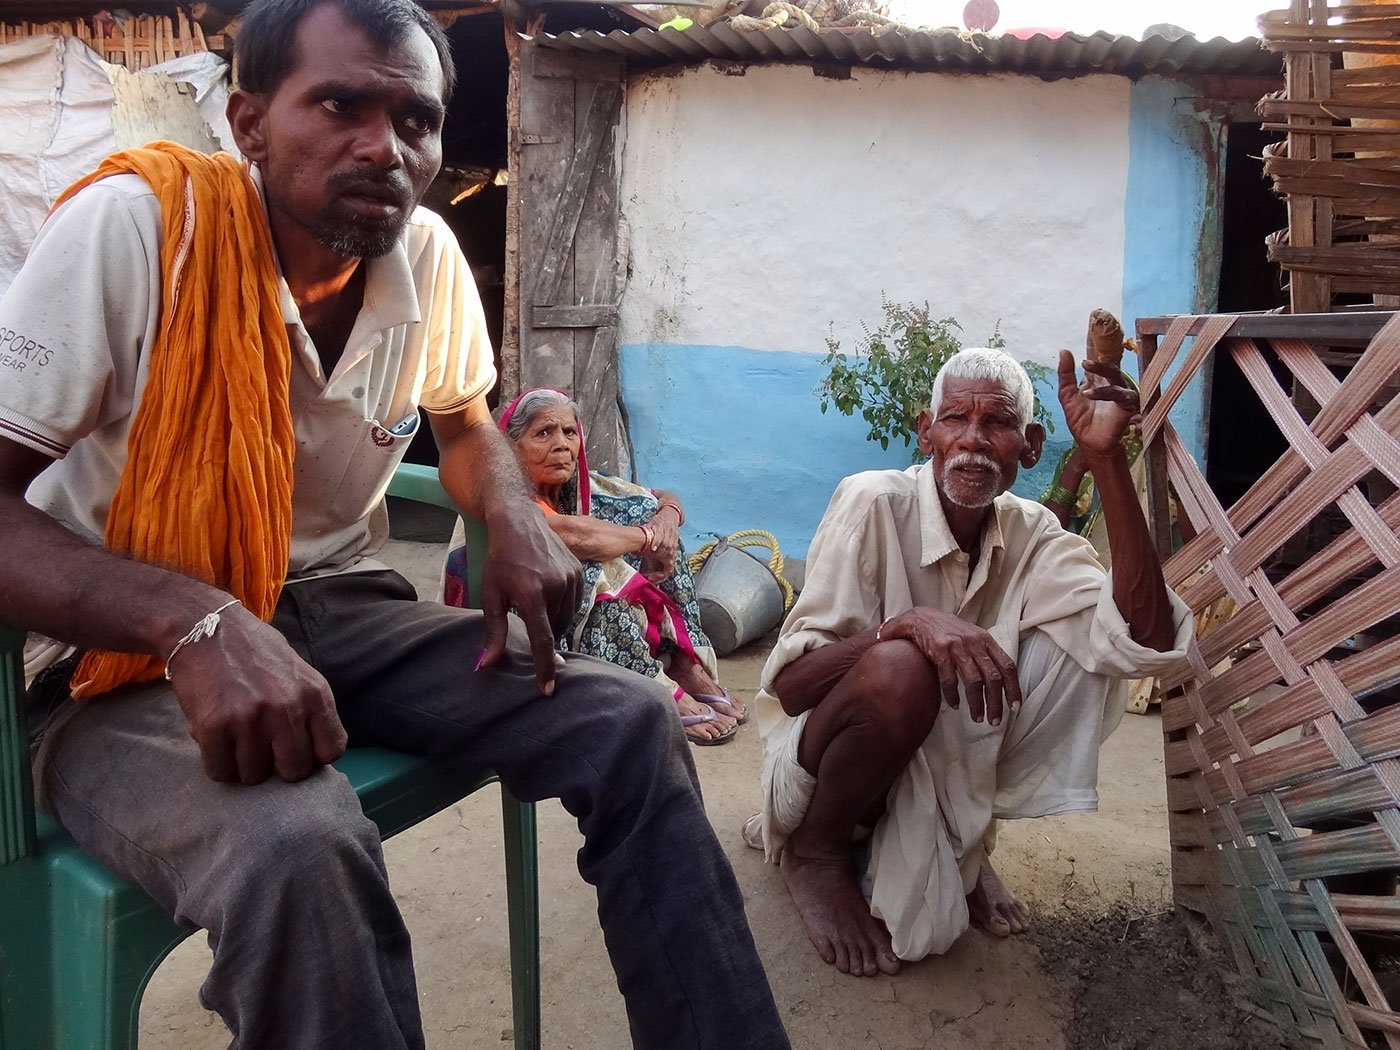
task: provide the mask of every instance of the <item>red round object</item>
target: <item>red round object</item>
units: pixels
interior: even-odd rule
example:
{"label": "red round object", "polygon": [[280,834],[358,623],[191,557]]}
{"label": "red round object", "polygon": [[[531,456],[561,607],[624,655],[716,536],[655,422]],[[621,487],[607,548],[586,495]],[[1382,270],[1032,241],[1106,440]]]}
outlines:
{"label": "red round object", "polygon": [[985,32],[990,32],[998,22],[1000,15],[1000,10],[996,0],[969,0],[964,9],[963,16],[964,25],[969,30]]}

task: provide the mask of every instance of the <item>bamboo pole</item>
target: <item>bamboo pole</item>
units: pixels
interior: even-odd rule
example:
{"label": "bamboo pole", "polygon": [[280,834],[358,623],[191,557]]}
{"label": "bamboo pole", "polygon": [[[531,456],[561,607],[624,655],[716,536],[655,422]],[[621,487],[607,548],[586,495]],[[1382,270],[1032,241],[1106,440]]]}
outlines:
{"label": "bamboo pole", "polygon": [[79,18],[44,22],[21,21],[8,23],[0,22],[0,43],[7,43],[42,35],[73,37],[92,49],[105,61],[136,71],[176,58],[217,49],[223,47],[223,36],[207,36],[200,25],[179,11],[175,18],[164,16],[132,16],[120,24],[108,19],[100,21]]}

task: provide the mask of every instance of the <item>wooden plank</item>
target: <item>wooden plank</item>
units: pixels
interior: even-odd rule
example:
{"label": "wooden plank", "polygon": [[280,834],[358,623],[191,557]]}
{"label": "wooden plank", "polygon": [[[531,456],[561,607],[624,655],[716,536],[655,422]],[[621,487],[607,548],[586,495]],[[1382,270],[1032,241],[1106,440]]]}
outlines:
{"label": "wooden plank", "polygon": [[1167,777],[1167,804],[1169,812],[1201,814],[1202,804],[1193,776]]}
{"label": "wooden plank", "polygon": [[1206,822],[1199,813],[1188,814],[1176,813],[1168,813],[1169,832],[1171,844],[1176,848],[1205,849],[1214,849],[1216,844]]}
{"label": "wooden plank", "polygon": [[531,323],[534,328],[596,328],[616,325],[618,318],[618,303],[586,303],[575,306],[533,307],[531,313]]}
{"label": "wooden plank", "polygon": [[621,60],[603,56],[581,55],[532,47],[535,52],[535,58],[532,68],[533,77],[558,79],[573,83],[588,82],[611,84],[620,83],[623,69]]}
{"label": "wooden plank", "polygon": [[[520,142],[515,144],[520,156],[520,296],[517,314],[520,327],[520,389],[544,385],[571,390],[574,376],[574,341],[569,329],[537,329],[532,326],[531,308],[538,300],[535,291],[541,261],[549,240],[557,203],[565,191],[565,179],[573,152],[575,85],[570,79],[536,76],[536,67],[549,56],[536,47],[524,43],[520,58]],[[571,251],[564,259],[561,283],[572,293],[573,269]],[[534,144],[524,145],[524,136],[534,136]]]}
{"label": "wooden plank", "polygon": [[[1330,215],[1323,203],[1311,196],[1294,194],[1288,197],[1289,241],[1292,248],[1306,248],[1331,245]],[[1313,52],[1298,52],[1285,55],[1285,93],[1288,100],[1327,98],[1331,92],[1323,92],[1323,62],[1330,68],[1330,60]],[[1300,275],[1289,273],[1289,285],[1292,313],[1326,312],[1331,304],[1330,287],[1325,276],[1316,274]],[[1310,160],[1331,156],[1330,140],[1318,135],[1291,132],[1287,139],[1287,156],[1293,160]],[[1314,12],[1311,0],[1290,0],[1291,23],[1301,26],[1309,23]],[[1318,118],[1302,118],[1311,124]]]}
{"label": "wooden plank", "polygon": [[1383,830],[1377,824],[1315,834],[1279,844],[1276,848],[1279,861],[1286,876],[1294,881],[1393,869],[1400,865],[1400,856],[1389,842]]}
{"label": "wooden plank", "polygon": [[[1147,520],[1159,558],[1166,559],[1172,554],[1172,539],[1170,517],[1170,501],[1165,443],[1158,441],[1147,448]],[[1158,336],[1145,331],[1140,322],[1137,330],[1141,372],[1146,372],[1157,350]],[[1141,391],[1145,401],[1155,392]]]}
{"label": "wooden plank", "polygon": [[[1240,314],[1228,331],[1226,338],[1281,339],[1297,339],[1328,346],[1356,346],[1364,348],[1394,315],[1394,310],[1359,310],[1306,314],[1253,313]],[[1139,338],[1164,336],[1174,316],[1140,318],[1137,323]],[[1193,318],[1188,334],[1196,335],[1205,327],[1210,315]]]}
{"label": "wooden plank", "polygon": [[524,181],[522,189],[520,291],[521,387],[550,385],[574,392],[585,415],[590,466],[630,477],[631,459],[618,387],[616,336],[618,309],[617,241],[619,218],[616,145],[623,67],[617,59],[546,52],[526,43],[521,58],[522,120],[517,144]]}
{"label": "wooden plank", "polygon": [[1364,280],[1383,281],[1390,285],[1400,279],[1400,254],[1373,248],[1351,248],[1315,249],[1299,250],[1298,255],[1286,249],[1279,249],[1270,253],[1271,257],[1294,272],[1323,272],[1339,277],[1352,276]]}
{"label": "wooden plank", "polygon": [[[575,235],[574,256],[574,302],[609,307],[619,301],[618,242],[620,220],[619,177],[616,167],[617,118],[610,114]],[[615,474],[631,477],[632,462],[623,415],[618,369],[616,320],[615,316],[602,322],[595,332],[580,328],[574,331],[575,388],[588,391],[596,401],[587,438],[590,461]],[[580,79],[578,103],[593,86]],[[576,103],[576,113],[584,108]]]}
{"label": "wooden plank", "polygon": [[[1293,827],[1314,828],[1344,817],[1362,817],[1379,809],[1393,808],[1394,804],[1386,787],[1370,766],[1357,769],[1329,773],[1300,785],[1289,787],[1278,792],[1278,800]],[[1243,830],[1251,835],[1267,833],[1277,830],[1262,799],[1252,799],[1236,805],[1235,814]]]}
{"label": "wooden plank", "polygon": [[622,417],[615,327],[607,326],[576,334],[590,339],[590,348],[579,357],[575,389],[586,393],[585,401],[579,402],[584,409],[587,422],[588,451],[590,466],[603,472],[624,475],[631,474],[631,459]]}
{"label": "wooden plank", "polygon": [[[1394,159],[1387,158],[1357,161],[1349,158],[1296,161],[1283,158],[1265,160],[1265,174],[1283,178],[1332,180],[1347,176],[1345,184],[1337,188],[1342,192],[1352,192],[1357,186],[1366,185],[1388,188],[1400,187],[1400,167]],[[1400,116],[1400,103],[1396,103],[1396,113]]]}
{"label": "wooden plank", "polygon": [[[1193,609],[1226,592],[1240,607],[1220,629],[1192,644],[1191,679],[1163,705],[1164,754],[1174,882],[1178,903],[1206,911],[1236,949],[1239,968],[1264,995],[1287,1001],[1307,1025],[1329,1015],[1356,1030],[1338,982],[1359,988],[1367,1004],[1362,1024],[1400,1039],[1400,1016],[1385,1009],[1385,995],[1352,931],[1393,931],[1400,927],[1400,906],[1383,890],[1374,898],[1333,893],[1332,877],[1400,869],[1400,704],[1361,705],[1363,697],[1396,681],[1400,636],[1390,624],[1400,607],[1400,561],[1393,546],[1400,503],[1385,501],[1392,489],[1356,488],[1367,479],[1400,473],[1394,381],[1400,342],[1391,310],[1300,316],[1252,315],[1229,321],[1232,354],[1290,446],[1227,515],[1169,430],[1153,442],[1166,448],[1171,481],[1203,531],[1166,570],[1179,585],[1203,566],[1210,571],[1181,589]],[[1213,319],[1188,316],[1144,321],[1139,328],[1147,385],[1157,382],[1167,345],[1157,343],[1158,333],[1205,332]],[[1252,339],[1270,338],[1277,361],[1316,402],[1311,411],[1298,409]],[[1271,554],[1315,520],[1329,522],[1303,561],[1274,562]],[[1262,646],[1222,673],[1210,671],[1223,650],[1257,637]],[[1331,655],[1351,639],[1362,648],[1343,660]],[[1208,364],[1196,354],[1186,367],[1197,372]],[[1323,939],[1337,946],[1338,956],[1322,955]],[[1350,532],[1336,533],[1342,516],[1352,522]],[[1364,356],[1348,349],[1370,342]]]}
{"label": "wooden plank", "polygon": [[508,15],[502,22],[508,62],[507,125],[507,198],[505,232],[505,259],[502,345],[500,349],[501,367],[498,395],[501,404],[507,404],[521,392],[521,363],[522,359],[521,316],[522,249],[521,230],[523,171],[521,164],[521,56],[522,46],[517,26]]}
{"label": "wooden plank", "polygon": [[564,178],[564,187],[554,214],[552,226],[533,290],[533,303],[538,306],[556,305],[563,281],[566,256],[571,254],[578,226],[604,141],[611,139],[610,132],[616,122],[621,99],[621,88],[618,83],[592,85],[584,115],[575,138],[572,158]]}
{"label": "wooden plank", "polygon": [[[1366,931],[1400,934],[1400,898],[1384,898],[1352,894],[1332,894],[1332,900],[1348,928],[1355,932]],[[1295,929],[1322,931],[1325,925],[1314,904],[1305,892],[1274,890],[1274,894],[1283,913]]]}

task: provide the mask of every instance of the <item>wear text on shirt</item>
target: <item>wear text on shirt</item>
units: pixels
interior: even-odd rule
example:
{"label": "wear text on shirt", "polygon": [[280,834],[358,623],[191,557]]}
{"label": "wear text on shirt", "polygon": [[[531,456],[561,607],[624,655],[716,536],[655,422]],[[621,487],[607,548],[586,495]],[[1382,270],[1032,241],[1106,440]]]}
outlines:
{"label": "wear text on shirt", "polygon": [[32,363],[40,367],[47,365],[51,359],[53,351],[41,343],[9,328],[0,327],[0,368],[23,371],[28,364]]}

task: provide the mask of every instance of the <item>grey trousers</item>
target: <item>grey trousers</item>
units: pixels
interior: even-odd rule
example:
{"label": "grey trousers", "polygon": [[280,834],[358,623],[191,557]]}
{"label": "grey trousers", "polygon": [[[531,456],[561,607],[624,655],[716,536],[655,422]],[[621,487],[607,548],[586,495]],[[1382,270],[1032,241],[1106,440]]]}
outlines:
{"label": "grey trousers", "polygon": [[[552,699],[539,695],[521,630],[500,667],[471,673],[484,636],[480,613],[416,601],[412,587],[394,572],[340,576],[288,585],[272,622],[331,685],[352,746],[377,746],[495,769],[513,794],[528,801],[558,796],[585,835],[578,870],[597,889],[599,916],[636,1047],[778,1050],[789,1046],[754,947],[734,877],[703,811],[697,776],[670,698],[650,680],[585,657],[569,657]],[[89,854],[144,889],[180,922],[206,929],[215,959],[200,996],[229,1025],[235,1050],[395,1050],[424,1047],[407,931],[390,892],[377,833],[343,775],[328,767],[297,784],[225,785],[208,780],[174,695],[163,685],[128,688],[81,704],[61,703],[36,739],[36,786],[41,803]]]}

